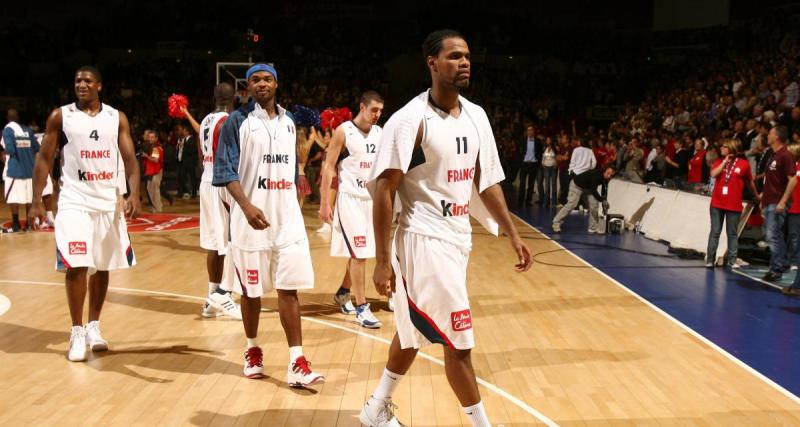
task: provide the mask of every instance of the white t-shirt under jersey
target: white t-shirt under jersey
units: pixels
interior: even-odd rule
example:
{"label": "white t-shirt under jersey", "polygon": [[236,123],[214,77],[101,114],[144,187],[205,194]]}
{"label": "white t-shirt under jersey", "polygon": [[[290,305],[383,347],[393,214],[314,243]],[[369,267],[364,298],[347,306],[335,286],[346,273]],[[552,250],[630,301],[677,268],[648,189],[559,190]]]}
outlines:
{"label": "white t-shirt under jersey", "polygon": [[124,167],[118,148],[119,122],[119,111],[103,103],[101,109],[95,116],[90,116],[82,111],[74,103],[61,107],[63,136],[62,147],[63,166],[62,171],[62,187],[58,203],[59,209],[77,209],[96,212],[112,212],[116,210],[117,195],[123,193],[125,188]]}
{"label": "white t-shirt under jersey", "polygon": [[201,178],[201,182],[211,184],[213,177],[213,170],[214,158],[218,144],[219,134],[223,124],[228,117],[228,112],[214,112],[209,114],[202,120],[200,128],[200,139],[202,154],[203,172]]}
{"label": "white t-shirt under jersey", "polygon": [[373,125],[370,130],[369,134],[365,136],[362,132],[351,120],[340,125],[344,128],[345,140],[345,146],[342,152],[344,157],[339,163],[339,191],[358,198],[367,199],[371,197],[366,187],[366,183],[370,175],[370,171],[373,166],[380,140],[381,127]]}
{"label": "white t-shirt under jersey", "polygon": [[411,164],[397,191],[402,207],[398,220],[400,229],[411,232],[448,241],[467,251],[471,246],[471,227],[469,217],[469,202],[471,197],[479,146],[477,128],[463,110],[457,118],[428,105],[423,120],[423,136],[420,146],[412,156]]}

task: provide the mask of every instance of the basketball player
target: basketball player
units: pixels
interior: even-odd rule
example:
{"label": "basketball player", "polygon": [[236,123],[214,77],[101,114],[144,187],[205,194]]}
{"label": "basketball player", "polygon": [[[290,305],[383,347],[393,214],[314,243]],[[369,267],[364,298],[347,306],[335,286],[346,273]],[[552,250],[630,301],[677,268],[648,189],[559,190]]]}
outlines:
{"label": "basketball player", "polygon": [[[532,265],[531,252],[521,240],[508,212],[500,183],[504,179],[490,125],[483,109],[459,96],[461,90],[468,87],[470,74],[470,53],[467,43],[459,33],[452,30],[441,30],[431,33],[424,42],[423,50],[432,80],[432,88],[414,99],[392,116],[384,128],[378,153],[371,177],[377,180],[374,198],[374,222],[376,242],[376,264],[373,280],[380,294],[386,294],[390,290],[392,269],[396,272],[395,316],[397,331],[390,347],[388,362],[377,388],[360,413],[360,421],[367,426],[400,426],[393,413],[392,394],[403,375],[407,372],[421,346],[433,343],[443,344],[446,376],[473,426],[491,426],[482,404],[470,356],[474,341],[466,285],[467,260],[471,244],[470,208],[491,216],[482,220],[510,236],[510,243],[518,258],[515,270],[523,273]],[[399,196],[401,207],[393,247],[389,245],[395,190]]]}
{"label": "basketball player", "polygon": [[203,170],[200,187],[200,246],[207,251],[206,265],[209,279],[207,296],[201,315],[207,318],[225,314],[236,319],[242,320],[240,308],[233,300],[230,293],[219,286],[222,280],[227,243],[229,216],[229,197],[226,189],[212,186],[214,158],[218,145],[220,132],[224,123],[233,109],[234,89],[229,83],[223,82],[214,88],[215,111],[209,114],[199,124],[184,106],[182,110],[198,135],[197,141],[202,154]]}
{"label": "basketball player", "polygon": [[[102,89],[102,77],[98,70],[90,66],[82,66],[75,74],[74,86],[77,102],[55,109],[48,118],[40,155],[35,166],[33,182],[34,201],[33,216],[38,217],[42,209],[42,194],[56,149],[60,145],[63,158],[62,188],[55,223],[55,236],[57,248],[57,267],[66,267],[66,290],[72,325],[68,356],[71,361],[85,361],[87,344],[94,351],[106,351],[109,345],[100,332],[99,319],[108,286],[110,270],[129,268],[137,263],[128,237],[125,213],[134,219],[140,211],[139,168],[126,114],[100,102],[99,94]],[[82,318],[84,301],[87,291],[87,273],[89,298],[88,323],[84,328]],[[121,202],[125,187],[125,178],[121,175],[123,163],[130,189],[129,196],[123,207]]]}
{"label": "basketball player", "polygon": [[[48,229],[54,227],[54,220],[53,207],[54,199],[53,195],[54,191],[54,186],[52,176],[48,175],[42,197],[43,205],[46,212],[45,213],[44,221],[39,228],[44,229]],[[35,135],[37,142],[41,145],[45,133],[36,133]],[[33,218],[34,223],[40,219],[38,218]],[[37,152],[37,158],[39,156]]]}
{"label": "basketball player", "polygon": [[[380,327],[381,323],[372,313],[365,294],[366,259],[375,257],[375,248],[372,221],[372,200],[366,185],[379,145],[381,128],[376,125],[383,111],[384,101],[377,92],[367,91],[361,96],[358,114],[354,120],[343,123],[335,130],[322,167],[320,218],[325,223],[332,223],[331,256],[349,258],[344,280],[334,297],[343,314],[356,314],[356,322],[363,327],[375,329]],[[333,176],[337,174],[337,162],[338,168],[339,191],[333,214],[331,213],[330,188]],[[350,297],[351,288],[355,294],[356,306],[352,304]]]}
{"label": "basketball player", "polygon": [[40,147],[32,129],[19,123],[19,115],[16,109],[7,110],[7,123],[2,132],[2,140],[7,157],[5,199],[12,212],[12,232],[21,232],[21,225],[19,219],[19,208],[21,204],[26,207],[26,230],[31,229],[32,219],[31,213],[32,193],[32,180],[35,157]]}
{"label": "basketball player", "polygon": [[[241,310],[247,342],[244,373],[249,378],[263,378],[263,352],[256,342],[262,294],[273,289],[277,290],[279,315],[289,346],[288,382],[290,386],[301,387],[325,381],[323,376],[311,370],[309,362],[303,354],[298,289],[313,289],[314,279],[309,244],[302,215],[296,195],[297,162],[296,149],[296,128],[290,114],[275,102],[275,93],[278,87],[278,74],[274,67],[266,64],[255,64],[246,71],[248,90],[255,100],[234,111],[225,122],[222,128],[214,163],[213,186],[225,186],[235,201],[231,211],[230,225],[229,264],[233,270],[233,289],[241,295]],[[223,286],[231,284],[227,280]]]}

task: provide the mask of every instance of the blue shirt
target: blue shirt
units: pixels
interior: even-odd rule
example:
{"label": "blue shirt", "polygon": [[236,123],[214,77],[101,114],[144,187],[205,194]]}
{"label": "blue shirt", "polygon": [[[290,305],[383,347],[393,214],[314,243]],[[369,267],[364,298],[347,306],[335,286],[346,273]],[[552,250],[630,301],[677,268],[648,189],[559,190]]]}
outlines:
{"label": "blue shirt", "polygon": [[535,152],[535,144],[536,142],[534,138],[527,138],[527,144],[526,153],[523,162],[538,162]]}
{"label": "blue shirt", "polygon": [[11,122],[4,129],[2,135],[6,153],[9,154],[7,175],[12,178],[27,179],[31,179],[33,175],[33,171],[36,153],[39,151],[39,144],[33,132],[29,127]]}

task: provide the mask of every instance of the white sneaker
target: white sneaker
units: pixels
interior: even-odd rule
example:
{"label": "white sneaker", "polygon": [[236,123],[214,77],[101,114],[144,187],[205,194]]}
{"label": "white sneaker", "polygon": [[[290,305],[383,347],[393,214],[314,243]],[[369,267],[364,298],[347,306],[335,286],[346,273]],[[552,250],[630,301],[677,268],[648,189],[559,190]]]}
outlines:
{"label": "white sneaker", "polygon": [[316,230],[316,233],[325,234],[331,233],[332,229],[330,224],[326,223],[323,223],[323,224],[320,228]]}
{"label": "white sneaker", "polygon": [[381,400],[370,397],[365,404],[359,416],[359,421],[364,425],[368,427],[398,427],[402,426],[395,416],[393,411],[398,407],[392,403],[391,399]]}
{"label": "white sneaker", "polygon": [[340,311],[344,314],[356,314],[356,309],[351,300],[351,295],[348,291],[348,293],[340,295],[334,295],[334,299],[337,304],[340,308]]}
{"label": "white sneaker", "polygon": [[243,372],[246,377],[252,379],[256,379],[263,378],[263,353],[260,347],[249,347],[245,353],[245,360]]}
{"label": "white sneaker", "polygon": [[374,315],[371,311],[369,304],[365,304],[362,308],[357,308],[356,321],[358,323],[363,327],[371,329],[376,329],[381,327],[381,323]]}
{"label": "white sneaker", "polygon": [[75,362],[86,360],[86,332],[85,328],[81,326],[77,326],[72,328],[69,344],[68,356],[68,360]]}
{"label": "white sneaker", "polygon": [[240,306],[235,303],[232,298],[230,293],[222,294],[215,292],[210,294],[206,301],[216,308],[218,310],[222,310],[224,314],[240,321],[242,318]]}
{"label": "white sneaker", "polygon": [[394,312],[394,296],[392,293],[388,298],[387,304],[388,308],[389,311]]}
{"label": "white sneaker", "polygon": [[558,233],[561,231],[561,228],[560,224],[553,223],[552,226],[552,228],[553,232]]}
{"label": "white sneaker", "polygon": [[300,356],[293,362],[289,363],[287,375],[287,381],[290,387],[296,388],[300,388],[324,382],[325,378],[324,376],[311,370],[310,364],[304,356]]}
{"label": "white sneaker", "polygon": [[768,247],[769,245],[767,242],[762,240],[763,241],[758,241],[756,245],[758,247],[763,249]]}
{"label": "white sneaker", "polygon": [[200,315],[205,318],[214,318],[223,315],[223,311],[216,308],[206,300],[203,305],[203,309]]}
{"label": "white sneaker", "polygon": [[93,352],[99,352],[108,350],[108,342],[102,338],[100,330],[98,321],[91,321],[86,327],[86,342],[87,344]]}

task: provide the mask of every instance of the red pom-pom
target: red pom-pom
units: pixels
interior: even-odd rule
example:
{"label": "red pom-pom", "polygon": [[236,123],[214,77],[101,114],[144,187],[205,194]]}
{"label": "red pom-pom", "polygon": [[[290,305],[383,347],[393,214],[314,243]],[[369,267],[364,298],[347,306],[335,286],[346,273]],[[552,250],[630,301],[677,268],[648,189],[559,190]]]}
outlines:
{"label": "red pom-pom", "polygon": [[172,94],[168,99],[168,115],[173,118],[181,119],[185,118],[185,114],[181,111],[181,107],[188,107],[189,104],[188,99],[185,95],[179,94]]}
{"label": "red pom-pom", "polygon": [[323,111],[320,115],[320,124],[323,130],[333,130],[346,121],[352,120],[352,113],[346,106],[341,108],[335,109],[329,108]]}

